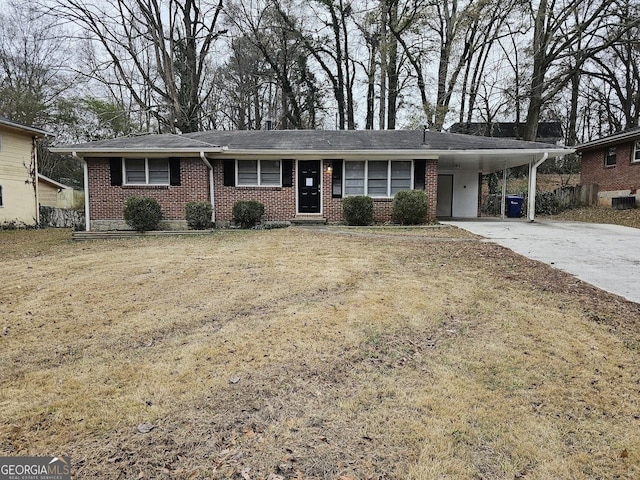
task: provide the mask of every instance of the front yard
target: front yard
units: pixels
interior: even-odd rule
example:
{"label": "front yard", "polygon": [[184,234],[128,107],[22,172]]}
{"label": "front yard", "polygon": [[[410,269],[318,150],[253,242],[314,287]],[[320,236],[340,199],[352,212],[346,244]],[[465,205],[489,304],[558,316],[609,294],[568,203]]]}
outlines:
{"label": "front yard", "polygon": [[1,232],[0,337],[0,455],[71,455],[73,478],[270,479],[458,479],[639,478],[640,468],[640,306],[590,287],[570,276],[453,230],[372,231],[290,229],[265,231],[228,231],[195,237],[116,240],[72,243],[66,231]]}

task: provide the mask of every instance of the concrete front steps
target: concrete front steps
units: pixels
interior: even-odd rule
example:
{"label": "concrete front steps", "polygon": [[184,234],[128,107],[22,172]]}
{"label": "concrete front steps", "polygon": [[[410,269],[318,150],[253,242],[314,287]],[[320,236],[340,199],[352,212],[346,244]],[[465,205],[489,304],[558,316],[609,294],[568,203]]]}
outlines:
{"label": "concrete front steps", "polygon": [[327,219],[320,215],[298,215],[289,221],[292,225],[305,226],[322,225],[326,225]]}

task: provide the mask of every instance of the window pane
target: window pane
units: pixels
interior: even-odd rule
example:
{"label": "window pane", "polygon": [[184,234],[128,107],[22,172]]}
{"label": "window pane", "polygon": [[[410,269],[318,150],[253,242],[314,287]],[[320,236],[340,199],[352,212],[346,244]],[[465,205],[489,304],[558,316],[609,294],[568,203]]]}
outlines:
{"label": "window pane", "polygon": [[280,179],[280,160],[261,160],[260,167],[260,184],[262,185],[279,186],[281,182]]}
{"label": "window pane", "polygon": [[345,164],[345,195],[364,195],[364,170],[365,162],[363,161],[358,162],[348,161]]}
{"label": "window pane", "polygon": [[640,141],[639,141],[635,143],[634,160],[632,161],[640,161]]}
{"label": "window pane", "polygon": [[149,184],[169,184],[169,161],[166,159],[148,159],[149,177]]}
{"label": "window pane", "polygon": [[404,190],[408,190],[412,188],[411,181],[411,161],[395,161],[391,163],[391,194],[392,196],[399,191]]}
{"label": "window pane", "polygon": [[368,195],[376,197],[388,197],[388,161],[368,161]]}
{"label": "window pane", "polygon": [[125,162],[126,179],[126,183],[137,184],[146,184],[145,163],[145,159],[126,159]]}
{"label": "window pane", "polygon": [[238,160],[238,185],[249,185],[253,186],[258,185],[258,164],[257,160]]}
{"label": "window pane", "polygon": [[616,147],[609,147],[606,152],[605,165],[608,166],[616,165]]}

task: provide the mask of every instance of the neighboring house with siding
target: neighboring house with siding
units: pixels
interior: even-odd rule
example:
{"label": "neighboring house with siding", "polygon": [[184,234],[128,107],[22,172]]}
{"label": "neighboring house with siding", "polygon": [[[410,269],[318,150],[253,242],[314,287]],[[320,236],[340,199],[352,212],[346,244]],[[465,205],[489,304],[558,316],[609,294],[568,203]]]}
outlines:
{"label": "neighboring house with siding", "polygon": [[73,187],[60,183],[39,173],[38,176],[38,191],[39,205],[41,206],[65,209],[82,209],[84,206],[84,196],[82,191],[75,190]]}
{"label": "neighboring house with siding", "polygon": [[581,184],[586,185],[596,184],[598,188],[598,201],[600,205],[609,206],[616,203],[616,199],[632,199],[628,197],[635,197],[634,204],[640,199],[640,137],[640,128],[635,128],[581,144],[575,148],[581,156]]}
{"label": "neighboring house with siding", "polygon": [[214,219],[219,225],[232,221],[232,205],[239,200],[256,200],[265,204],[265,220],[311,219],[332,222],[342,222],[342,200],[349,195],[368,195],[374,199],[374,219],[378,222],[390,222],[393,197],[399,190],[420,189],[428,192],[430,221],[440,217],[478,217],[481,174],[521,165],[537,165],[546,158],[566,155],[574,150],[547,144],[428,131],[314,131],[295,130],[291,131],[211,131],[177,135],[170,134],[127,137],[54,148],[54,152],[74,155],[83,161],[85,176],[85,209],[87,230],[103,230],[127,228],[123,218],[123,209],[126,199],[131,196],[153,197],[160,203],[165,220],[164,228],[186,228],[184,213],[186,203],[195,200],[209,200],[214,206]]}
{"label": "neighboring house with siding", "polygon": [[39,173],[38,176],[38,186],[39,206],[60,207],[58,197],[63,190],[67,190],[71,188]]}
{"label": "neighboring house with siding", "polygon": [[37,165],[37,157],[36,140],[49,135],[42,130],[20,124],[0,117],[0,225],[7,222],[16,222],[31,225],[37,224],[39,219],[38,206],[38,187],[36,179]]}

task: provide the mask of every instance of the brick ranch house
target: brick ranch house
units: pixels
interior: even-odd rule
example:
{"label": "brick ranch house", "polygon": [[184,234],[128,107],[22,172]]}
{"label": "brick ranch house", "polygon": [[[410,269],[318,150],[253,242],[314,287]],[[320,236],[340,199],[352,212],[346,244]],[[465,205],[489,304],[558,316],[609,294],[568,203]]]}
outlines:
{"label": "brick ranch house", "polygon": [[640,198],[640,140],[640,128],[635,128],[605,137],[584,143],[576,147],[576,151],[581,154],[581,183],[585,185],[594,184],[598,186],[598,205],[609,206],[616,203],[616,199],[623,199],[634,205]]}
{"label": "brick ranch house", "polygon": [[300,131],[210,131],[179,135],[167,134],[126,137],[54,148],[54,152],[75,155],[84,164],[87,230],[126,229],[122,211],[126,199],[131,196],[153,197],[160,203],[165,218],[163,228],[185,228],[184,212],[186,203],[195,200],[208,200],[214,205],[214,220],[218,226],[232,221],[232,205],[239,200],[256,200],[265,204],[265,221],[283,221],[302,218],[333,222],[342,221],[342,198],[351,195],[368,195],[374,199],[376,222],[389,222],[393,197],[398,190],[424,189],[429,195],[431,222],[437,217],[478,217],[481,174],[529,163],[532,167],[534,186],[536,166],[547,158],[565,155],[573,150],[547,144],[428,131]]}

